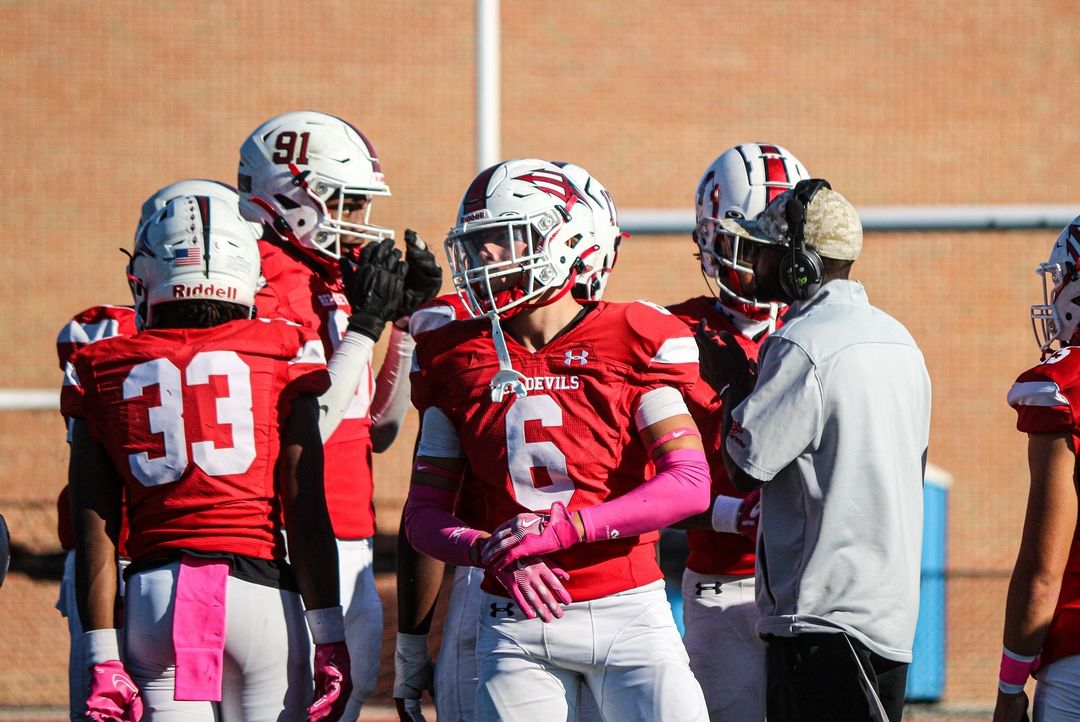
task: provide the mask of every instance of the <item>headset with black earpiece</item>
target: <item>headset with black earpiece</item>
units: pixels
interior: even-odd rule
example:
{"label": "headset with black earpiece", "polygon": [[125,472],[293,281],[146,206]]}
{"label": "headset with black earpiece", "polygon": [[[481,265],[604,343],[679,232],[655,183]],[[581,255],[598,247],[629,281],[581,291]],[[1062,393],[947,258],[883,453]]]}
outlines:
{"label": "headset with black earpiece", "polygon": [[784,209],[790,237],[790,253],[781,260],[779,267],[780,282],[784,291],[795,301],[805,300],[813,296],[821,287],[824,271],[822,259],[816,251],[805,244],[804,230],[807,210],[815,195],[823,188],[831,189],[829,182],[823,179],[813,178],[800,181],[793,189]]}

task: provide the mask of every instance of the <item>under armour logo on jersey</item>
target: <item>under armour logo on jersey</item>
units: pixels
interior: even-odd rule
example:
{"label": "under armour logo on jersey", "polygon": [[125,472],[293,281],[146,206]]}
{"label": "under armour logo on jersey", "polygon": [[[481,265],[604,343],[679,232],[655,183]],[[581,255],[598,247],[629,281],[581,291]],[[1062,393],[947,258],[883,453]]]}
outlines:
{"label": "under armour logo on jersey", "polygon": [[696,596],[702,596],[706,590],[710,591],[714,594],[721,594],[722,592],[720,582],[713,582],[707,583],[697,582],[695,584],[696,592]]}
{"label": "under armour logo on jersey", "polygon": [[530,183],[543,192],[558,198],[565,204],[568,212],[582,195],[567,177],[561,173],[545,170],[535,170],[523,175],[515,177],[515,179]]}
{"label": "under armour logo on jersey", "polygon": [[491,611],[489,615],[493,618],[497,618],[498,613],[504,613],[508,617],[514,617],[515,615],[513,610],[514,604],[511,602],[501,606],[494,602],[490,604]]}
{"label": "under armour logo on jersey", "polygon": [[565,351],[565,357],[564,361],[565,365],[570,366],[576,362],[583,366],[587,365],[589,353],[587,350],[582,350],[578,353],[576,353],[572,350]]}

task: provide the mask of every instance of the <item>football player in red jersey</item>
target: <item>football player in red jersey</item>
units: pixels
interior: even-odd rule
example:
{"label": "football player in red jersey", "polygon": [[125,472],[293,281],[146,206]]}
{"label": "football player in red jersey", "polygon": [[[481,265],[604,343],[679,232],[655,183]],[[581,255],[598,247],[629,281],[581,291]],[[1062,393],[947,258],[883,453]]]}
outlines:
{"label": "football player in red jersey", "polygon": [[[1030,486],[1021,546],[1009,586],[1004,625],[1004,644],[994,722],[1018,722],[1025,719],[1028,700],[1023,689],[1030,673],[1037,677],[1032,720],[1075,720],[1080,706],[1080,537],[1077,533],[1077,454],[1080,430],[1075,409],[1080,408],[1080,353],[1075,346],[1080,340],[1080,315],[1076,311],[1080,296],[1080,217],[1075,218],[1058,236],[1048,260],[1037,268],[1044,281],[1044,302],[1031,307],[1036,336],[1045,361],[1020,375],[1008,393],[1008,402],[1018,413],[1017,429],[1028,434]],[[1055,340],[1061,347],[1054,353]]]}
{"label": "football player in red jersey", "polygon": [[[65,483],[57,499],[58,526],[57,530],[61,548],[67,553],[56,608],[66,618],[69,634],[69,712],[71,720],[84,720],[89,681],[87,668],[84,664],[82,646],[83,632],[75,597],[75,539],[71,516],[70,487]],[[134,309],[130,307],[104,305],[89,308],[75,315],[60,331],[57,340],[57,351],[61,371],[66,372],[75,352],[85,346],[107,338],[136,334]],[[126,525],[122,524],[117,543],[118,555],[122,558],[126,557]],[[70,419],[65,418],[65,423],[70,430]],[[119,588],[122,595],[123,584],[121,579]]]}
{"label": "football player in red jersey", "polygon": [[[393,245],[393,231],[370,223],[373,198],[390,195],[375,148],[357,128],[338,117],[311,111],[289,112],[266,121],[245,140],[241,148],[238,178],[243,216],[264,225],[260,245],[265,283],[256,300],[260,314],[280,316],[303,324],[320,334],[328,360],[333,386],[320,398],[320,427],[325,446],[327,500],[338,545],[342,600],[353,667],[353,694],[343,719],[355,720],[376,683],[382,635],[382,609],[374,583],[371,541],[376,529],[372,496],[372,454],[386,450],[394,439],[408,406],[408,370],[414,344],[406,329],[411,311],[437,294],[442,274],[431,252],[413,231],[405,231],[407,269]],[[386,357],[376,379],[372,369],[372,350],[388,321],[393,321]],[[378,266],[396,264],[399,280],[382,277],[380,284],[365,286],[357,281]],[[367,242],[357,265],[355,251]]]}
{"label": "football player in red jersey", "polygon": [[[708,472],[699,437],[681,394],[697,380],[697,349],[687,327],[664,310],[646,302],[579,304],[570,293],[578,275],[588,273],[598,251],[589,204],[558,165],[528,159],[503,162],[481,173],[466,192],[446,245],[455,283],[474,320],[449,324],[419,339],[412,397],[424,416],[405,518],[409,539],[418,550],[451,564],[486,567],[476,653],[479,665],[476,719],[576,719],[581,694],[592,695],[605,719],[706,719],[704,701],[671,616],[655,551],[658,529],[707,508]],[[484,502],[482,527],[471,527],[452,514],[461,483],[477,490]],[[657,472],[646,479],[650,459]]]}
{"label": "football player in red jersey", "polygon": [[[475,652],[483,571],[477,567],[460,566],[455,569],[440,646],[438,665],[432,663],[428,646],[428,636],[433,611],[443,579],[445,564],[414,551],[403,532],[398,539],[397,576],[398,619],[399,629],[395,654],[395,676],[394,695],[400,718],[408,722],[423,721],[421,694],[426,689],[434,693],[438,719],[453,722],[468,722],[475,719],[475,695],[477,679]],[[592,209],[593,237],[598,249],[592,255],[586,273],[578,274],[571,293],[580,301],[600,301],[622,239],[616,208],[608,191],[582,167],[564,162],[554,162],[582,192]],[[471,318],[457,292],[439,297],[416,311],[410,320],[410,333],[415,339],[450,322]],[[484,523],[477,513],[484,507],[471,485],[464,485],[454,513],[471,527]],[[578,717],[579,722],[600,717],[590,699],[585,697]]]}
{"label": "football player in red jersey", "polygon": [[[91,719],[198,719],[215,720],[338,719],[351,685],[342,610],[338,602],[335,549],[321,481],[322,459],[316,396],[330,384],[321,345],[306,329],[282,320],[251,320],[259,271],[257,234],[230,203],[207,196],[175,197],[140,228],[128,270],[141,333],[88,345],[72,357],[61,408],[72,419],[70,481],[77,542],[77,596],[86,634],[86,663],[92,667],[87,716]],[[115,625],[116,588],[115,543],[123,490],[130,532],[122,658]],[[307,636],[300,618],[304,608],[315,647],[314,697]],[[286,562],[280,518],[287,518],[290,564]]]}
{"label": "football player in red jersey", "polygon": [[[65,484],[57,499],[58,525],[58,537],[61,547],[66,553],[65,564],[60,593],[56,607],[67,620],[70,640],[69,659],[69,713],[72,720],[85,720],[85,704],[89,682],[80,644],[83,632],[75,599],[75,543],[72,525],[69,487]],[[89,308],[75,315],[60,331],[57,338],[57,353],[61,371],[66,372],[68,364],[75,352],[84,346],[106,338],[132,335],[137,332],[134,308],[127,306],[101,305]],[[237,208],[238,198],[236,190],[228,185],[217,181],[202,179],[187,179],[164,186],[153,194],[143,203],[136,231],[169,200],[180,195],[205,195],[220,198]],[[117,548],[121,559],[121,571],[126,561],[126,544],[127,528],[122,518]],[[118,593],[123,597],[123,581],[121,576]],[[69,426],[69,420],[65,418],[65,426]]]}
{"label": "football player in red jersey", "polygon": [[[754,578],[757,492],[747,496],[737,491],[727,478],[722,459],[722,413],[719,394],[703,377],[692,389],[687,399],[691,414],[701,431],[712,477],[712,509],[677,526],[686,529],[690,552],[682,583],[685,637],[692,668],[703,688],[712,722],[763,722],[766,702],[765,647],[754,628],[759,615],[755,602]],[[743,348],[748,358],[756,360],[761,342],[777,326],[780,306],[756,300],[753,270],[754,245],[722,231],[719,218],[755,218],[771,200],[808,176],[806,169],[789,151],[772,143],[745,143],[727,149],[712,162],[703,175],[695,196],[697,223],[694,234],[705,281],[718,287],[715,295],[699,296],[667,307],[693,330],[701,325],[711,334],[719,334]]]}

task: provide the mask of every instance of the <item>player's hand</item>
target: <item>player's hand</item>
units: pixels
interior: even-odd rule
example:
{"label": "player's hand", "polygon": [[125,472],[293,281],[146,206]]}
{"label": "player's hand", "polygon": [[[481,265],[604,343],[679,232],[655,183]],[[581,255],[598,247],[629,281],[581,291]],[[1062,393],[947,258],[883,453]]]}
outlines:
{"label": "player's hand", "polygon": [[996,722],[1031,722],[1027,713],[1028,699],[1025,691],[1015,695],[1003,693],[999,690],[992,720]]}
{"label": "player's hand", "polygon": [[90,669],[89,695],[86,702],[86,717],[94,722],[139,722],[143,713],[143,704],[138,688],[119,659],[96,663]]}
{"label": "player's hand", "polygon": [[437,296],[442,284],[443,271],[425,242],[411,229],[406,229],[404,234],[406,247],[405,258],[408,268],[404,281],[404,290],[401,303],[397,310],[397,319],[409,316],[419,307]]}
{"label": "player's hand", "polygon": [[398,633],[395,654],[395,675],[393,689],[393,695],[400,722],[425,722],[422,709],[421,698],[425,689],[434,697],[434,666],[429,653],[426,634],[418,635]]}
{"label": "player's hand", "polygon": [[545,624],[563,616],[562,604],[569,604],[573,601],[561,581],[569,580],[569,574],[557,567],[552,568],[540,559],[527,558],[518,560],[511,567],[495,573],[496,579],[506,588],[528,619],[533,619],[539,616]]}
{"label": "player's hand", "polygon": [[407,265],[401,258],[401,252],[393,247],[393,239],[369,243],[360,251],[358,257],[352,254],[341,256],[340,263],[345,294],[353,312],[348,321],[348,329],[362,334],[377,341],[386,323],[396,317],[396,312],[402,301]]}
{"label": "player's hand", "polygon": [[315,691],[313,704],[308,708],[307,718],[309,722],[336,722],[342,715],[352,690],[350,658],[345,641],[316,645],[314,660],[314,681]]}
{"label": "player's hand", "polygon": [[760,489],[754,489],[745,496],[739,510],[737,525],[738,531],[749,540],[756,542],[760,520],[761,494]]}
{"label": "player's hand", "polygon": [[516,531],[506,534],[497,540],[494,535],[482,550],[481,561],[485,567],[497,572],[513,567],[518,560],[528,557],[539,557],[568,548],[582,541],[581,535],[573,523],[571,515],[561,502],[554,502],[547,519],[527,526],[518,525]]}
{"label": "player's hand", "polygon": [[707,326],[702,319],[695,330],[695,339],[699,348],[699,361],[702,378],[720,394],[727,392],[731,398],[731,402],[736,404],[746,397],[753,388],[757,374],[757,363],[749,357],[730,332],[725,331],[718,334]]}
{"label": "player's hand", "polygon": [[493,561],[504,551],[517,544],[528,534],[540,534],[548,522],[548,515],[526,512],[516,516],[499,526],[486,541],[481,550],[480,562],[482,566],[487,566]]}

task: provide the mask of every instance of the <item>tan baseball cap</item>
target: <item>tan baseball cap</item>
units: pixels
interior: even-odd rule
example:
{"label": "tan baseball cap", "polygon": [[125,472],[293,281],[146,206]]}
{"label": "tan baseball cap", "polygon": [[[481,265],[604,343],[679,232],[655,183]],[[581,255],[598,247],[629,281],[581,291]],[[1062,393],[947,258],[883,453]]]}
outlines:
{"label": "tan baseball cap", "polygon": [[[863,242],[862,226],[854,207],[839,193],[828,188],[821,188],[813,197],[806,210],[804,226],[804,238],[806,245],[816,250],[820,256],[831,259],[854,261],[860,254]],[[721,224],[725,231],[743,238],[770,245],[790,245],[791,239],[785,210],[794,190],[788,190],[775,198],[755,220],[733,219],[721,219]]]}

